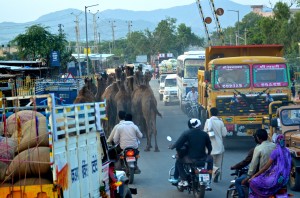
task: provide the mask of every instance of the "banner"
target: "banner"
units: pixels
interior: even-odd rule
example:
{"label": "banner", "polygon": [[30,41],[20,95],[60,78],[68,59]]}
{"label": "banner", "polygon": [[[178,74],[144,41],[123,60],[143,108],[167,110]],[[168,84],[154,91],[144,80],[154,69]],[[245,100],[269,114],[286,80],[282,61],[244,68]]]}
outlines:
{"label": "banner", "polygon": [[50,57],[50,62],[51,66],[53,66],[57,67],[61,66],[60,63],[60,55],[58,51],[52,51]]}

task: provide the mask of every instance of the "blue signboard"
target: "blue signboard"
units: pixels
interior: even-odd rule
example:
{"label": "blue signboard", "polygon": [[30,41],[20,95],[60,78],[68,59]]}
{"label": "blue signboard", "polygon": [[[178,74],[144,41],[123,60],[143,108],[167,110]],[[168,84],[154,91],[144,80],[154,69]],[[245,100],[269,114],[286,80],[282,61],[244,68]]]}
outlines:
{"label": "blue signboard", "polygon": [[50,56],[50,60],[51,66],[54,66],[59,67],[60,65],[60,55],[58,51],[52,51]]}

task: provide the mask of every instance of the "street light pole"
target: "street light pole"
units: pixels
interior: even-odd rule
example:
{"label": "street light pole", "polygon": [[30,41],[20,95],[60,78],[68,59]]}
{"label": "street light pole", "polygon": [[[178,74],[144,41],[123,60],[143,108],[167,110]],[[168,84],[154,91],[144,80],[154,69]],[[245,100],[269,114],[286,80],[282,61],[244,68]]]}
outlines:
{"label": "street light pole", "polygon": [[238,20],[237,27],[236,40],[236,45],[239,45],[239,20],[240,22],[239,17],[239,10],[227,10],[230,11],[238,13],[237,14]]}
{"label": "street light pole", "polygon": [[87,8],[97,6],[100,4],[94,4],[96,5],[86,6],[85,7],[85,20],[86,36],[86,57],[87,61],[86,63],[87,75],[89,75],[89,65],[88,50],[88,37],[87,22]]}

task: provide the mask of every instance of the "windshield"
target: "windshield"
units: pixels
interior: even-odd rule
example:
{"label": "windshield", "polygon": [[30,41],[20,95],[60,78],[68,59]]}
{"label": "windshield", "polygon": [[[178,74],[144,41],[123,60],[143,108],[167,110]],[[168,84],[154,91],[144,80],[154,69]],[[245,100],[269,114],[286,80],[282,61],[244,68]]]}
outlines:
{"label": "windshield", "polygon": [[245,88],[250,86],[250,72],[249,65],[218,65],[220,66],[215,66],[215,83],[214,88],[218,88],[216,89],[223,88]]}
{"label": "windshield", "polygon": [[280,114],[282,124],[286,126],[299,125],[300,123],[300,109],[285,109],[281,111]]}
{"label": "windshield", "polygon": [[254,87],[275,87],[288,86],[287,69],[285,64],[258,64],[253,66],[253,75]]}
{"label": "windshield", "polygon": [[177,85],[177,80],[175,79],[165,79],[165,87],[176,87]]}
{"label": "windshield", "polygon": [[164,82],[165,79],[167,75],[161,75],[160,80],[160,82]]}
{"label": "windshield", "polygon": [[187,78],[197,78],[198,73],[198,69],[202,66],[202,67],[204,66],[204,62],[205,60],[196,59],[192,60],[193,59],[187,59],[189,60],[185,60],[185,73],[184,77]]}

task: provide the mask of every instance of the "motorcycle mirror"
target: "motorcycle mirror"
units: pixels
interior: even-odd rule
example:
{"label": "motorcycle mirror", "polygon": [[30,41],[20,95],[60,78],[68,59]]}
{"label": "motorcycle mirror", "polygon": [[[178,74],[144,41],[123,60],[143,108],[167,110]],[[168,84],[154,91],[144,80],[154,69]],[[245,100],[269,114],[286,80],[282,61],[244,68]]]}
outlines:
{"label": "motorcycle mirror", "polygon": [[169,136],[167,136],[167,140],[170,141],[172,141],[172,138]]}

